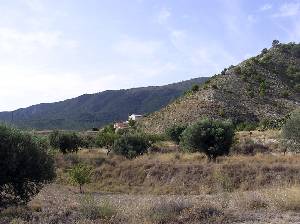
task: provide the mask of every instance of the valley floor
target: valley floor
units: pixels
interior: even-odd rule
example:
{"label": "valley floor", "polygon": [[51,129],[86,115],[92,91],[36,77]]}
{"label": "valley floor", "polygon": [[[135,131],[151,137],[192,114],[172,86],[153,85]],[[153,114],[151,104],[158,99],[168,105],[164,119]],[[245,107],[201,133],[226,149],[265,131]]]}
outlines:
{"label": "valley floor", "polygon": [[[146,195],[118,194],[98,192],[90,192],[84,195],[78,193],[77,189],[67,186],[52,184],[42,190],[39,195],[30,202],[27,208],[13,210],[8,209],[4,211],[6,218],[1,217],[1,223],[70,223],[178,223],[232,223],[259,224],[272,223],[276,224],[285,223],[297,224],[300,223],[300,218],[299,207],[281,207],[267,195],[272,191],[259,191],[245,192],[225,193],[213,195]],[[295,194],[300,194],[300,188],[292,188],[290,189],[283,189]],[[284,206],[296,206],[291,201]],[[100,210],[95,210],[95,205],[99,205]],[[9,215],[10,213],[16,216],[12,219]],[[88,204],[84,202],[88,198]]]}
{"label": "valley floor", "polygon": [[[280,224],[300,224],[300,154],[280,154],[276,140],[278,133],[269,132],[262,135],[258,132],[252,132],[252,137],[256,147],[266,146],[267,151],[260,152],[253,155],[234,154],[218,158],[216,162],[209,162],[204,155],[197,153],[181,153],[178,148],[169,142],[161,142],[159,146],[160,151],[149,153],[131,160],[113,154],[107,155],[104,149],[84,149],[75,154],[55,154],[57,177],[55,183],[48,185],[26,206],[6,209],[0,212],[0,224],[30,224],[46,224],[67,223],[71,224],[114,223],[147,224],[154,223],[161,224],[165,223],[204,224],[263,224],[267,223]],[[71,167],[79,163],[85,163],[92,167],[94,172],[92,182],[84,187],[85,193],[80,195],[78,187],[70,183],[68,173]],[[249,137],[249,132],[241,132],[237,135],[240,142]]]}

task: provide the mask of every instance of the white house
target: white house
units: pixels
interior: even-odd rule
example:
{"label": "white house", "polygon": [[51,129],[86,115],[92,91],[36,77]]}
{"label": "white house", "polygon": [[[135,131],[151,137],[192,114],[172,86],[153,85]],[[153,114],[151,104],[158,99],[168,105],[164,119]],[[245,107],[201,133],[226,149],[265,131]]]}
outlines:
{"label": "white house", "polygon": [[129,116],[129,120],[137,121],[138,120],[142,118],[144,116],[142,115],[133,114]]}

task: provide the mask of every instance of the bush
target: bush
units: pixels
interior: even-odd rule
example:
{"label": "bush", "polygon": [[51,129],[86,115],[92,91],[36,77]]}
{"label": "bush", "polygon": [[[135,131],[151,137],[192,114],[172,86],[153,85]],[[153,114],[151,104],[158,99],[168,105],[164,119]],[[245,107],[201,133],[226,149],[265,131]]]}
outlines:
{"label": "bush", "polygon": [[96,144],[98,147],[102,147],[107,149],[109,154],[111,150],[115,141],[116,140],[120,137],[119,134],[118,134],[114,132],[109,132],[101,131],[96,138]]}
{"label": "bush", "polygon": [[258,123],[252,122],[240,122],[242,123],[238,123],[236,126],[235,130],[238,131],[252,131],[257,129],[258,127]]}
{"label": "bush", "polygon": [[192,206],[182,201],[164,201],[162,202],[156,203],[156,204],[147,211],[146,210],[146,215],[151,223],[174,223],[182,211],[186,209],[191,207]]}
{"label": "bush", "polygon": [[171,128],[166,129],[166,136],[171,140],[177,143],[178,144],[179,144],[181,136],[181,135],[186,128],[186,126],[184,125],[174,125],[170,127]]}
{"label": "bush", "polygon": [[249,138],[246,139],[240,143],[234,146],[232,152],[236,154],[253,155],[257,154],[258,153],[265,153],[270,151],[269,148],[260,143],[255,142],[251,139],[247,139]]}
{"label": "bush", "polygon": [[211,161],[211,159],[215,160],[217,156],[226,155],[229,153],[229,150],[232,143],[234,134],[233,127],[231,122],[225,121],[207,119],[203,119],[192,125],[188,127],[182,134],[181,143],[180,141],[181,146],[191,152],[197,151],[202,152],[206,154]]}
{"label": "bush", "polygon": [[113,150],[116,154],[122,155],[129,159],[135,158],[136,157],[145,153],[150,146],[149,139],[144,136],[145,135],[134,134],[130,134],[128,135],[124,135],[114,141]]}
{"label": "bush", "polygon": [[64,154],[71,152],[77,152],[79,147],[81,143],[81,140],[79,136],[75,133],[62,133],[58,131],[55,131],[50,134],[49,139],[51,147],[58,149]]}
{"label": "bush", "polygon": [[300,58],[300,44],[295,44],[292,49],[292,53],[295,57]]}
{"label": "bush", "polygon": [[268,53],[268,49],[266,48],[264,48],[261,53],[263,55],[267,53]]}
{"label": "bush", "polygon": [[80,136],[80,147],[85,148],[92,148],[96,147],[96,138],[95,136],[87,135],[82,135],[84,136]]}
{"label": "bush", "polygon": [[293,112],[291,116],[282,127],[282,134],[283,142],[284,146],[288,148],[290,151],[299,152],[300,152],[300,111],[299,109],[294,112]]}
{"label": "bush", "polygon": [[79,185],[80,193],[83,193],[82,187],[83,185],[91,182],[92,170],[92,168],[84,164],[77,164],[70,170],[69,174],[72,182]]}
{"label": "bush", "polygon": [[108,220],[112,218],[116,213],[116,212],[115,208],[111,206],[108,202],[104,202],[101,204],[100,205],[97,203],[92,195],[87,195],[83,197],[80,202],[80,209],[83,215],[87,218],[91,220],[101,219]]}
{"label": "bush", "polygon": [[236,66],[234,69],[234,71],[237,75],[241,75],[242,73],[241,67],[240,66]]}
{"label": "bush", "polygon": [[194,84],[191,89],[194,93],[195,92],[199,91],[199,85],[195,84]]}
{"label": "bush", "polygon": [[45,182],[51,181],[55,177],[54,164],[54,160],[47,154],[47,149],[42,147],[44,144],[39,138],[12,128],[5,126],[0,126],[0,207],[9,205],[10,204],[26,203],[31,197],[39,192]]}

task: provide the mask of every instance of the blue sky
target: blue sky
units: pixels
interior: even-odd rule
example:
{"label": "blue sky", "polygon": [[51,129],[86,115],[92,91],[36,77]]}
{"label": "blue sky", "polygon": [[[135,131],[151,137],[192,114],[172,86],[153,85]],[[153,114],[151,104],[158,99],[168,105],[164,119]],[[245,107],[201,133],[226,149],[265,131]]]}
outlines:
{"label": "blue sky", "polygon": [[219,72],[224,68],[257,54],[262,49],[270,46],[273,39],[277,39],[283,42],[300,42],[300,0],[287,1],[243,0],[130,0],[0,0],[0,11],[1,15],[0,26],[0,111],[13,109],[43,102],[52,102],[77,96],[86,93],[93,93],[109,89],[116,89],[165,84],[201,76],[210,76]]}

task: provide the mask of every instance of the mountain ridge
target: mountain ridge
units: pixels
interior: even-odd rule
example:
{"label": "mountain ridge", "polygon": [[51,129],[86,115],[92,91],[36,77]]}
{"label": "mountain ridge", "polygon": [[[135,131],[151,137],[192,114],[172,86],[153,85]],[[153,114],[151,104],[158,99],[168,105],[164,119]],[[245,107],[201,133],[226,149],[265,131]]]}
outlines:
{"label": "mountain ridge", "polygon": [[94,127],[98,127],[114,121],[126,119],[129,113],[149,113],[159,109],[167,104],[181,95],[194,84],[200,84],[208,79],[207,77],[201,77],[161,86],[136,87],[131,89],[109,90],[92,94],[84,94],[80,96],[52,103],[42,103],[11,111],[0,112],[0,121],[13,124],[21,128],[31,128],[40,130],[45,129],[88,129]]}

